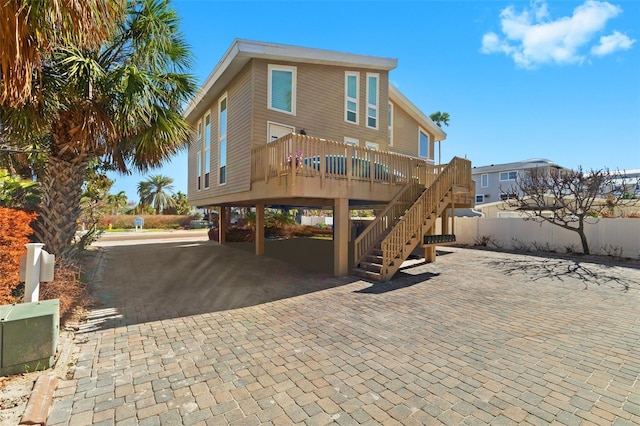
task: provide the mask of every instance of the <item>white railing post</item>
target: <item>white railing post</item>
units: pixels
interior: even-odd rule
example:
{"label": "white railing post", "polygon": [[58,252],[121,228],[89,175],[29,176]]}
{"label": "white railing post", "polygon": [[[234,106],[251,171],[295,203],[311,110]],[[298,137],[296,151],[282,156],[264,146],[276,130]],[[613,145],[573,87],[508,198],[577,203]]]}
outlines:
{"label": "white railing post", "polygon": [[37,302],[39,297],[40,272],[42,248],[45,245],[41,243],[29,243],[25,245],[27,249],[25,279],[25,288],[24,301],[25,303],[32,302]]}

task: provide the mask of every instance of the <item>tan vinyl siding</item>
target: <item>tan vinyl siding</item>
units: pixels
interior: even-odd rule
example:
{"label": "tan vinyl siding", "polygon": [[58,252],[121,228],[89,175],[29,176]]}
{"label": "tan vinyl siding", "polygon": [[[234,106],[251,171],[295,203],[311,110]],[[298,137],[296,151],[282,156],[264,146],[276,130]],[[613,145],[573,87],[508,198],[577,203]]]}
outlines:
{"label": "tan vinyl siding", "polygon": [[[417,121],[398,105],[394,103],[393,105],[394,111],[393,122],[393,146],[389,147],[389,151],[395,152],[415,157],[419,156],[418,150],[419,132],[420,127]],[[422,130],[429,135],[429,159],[433,160],[434,150],[434,135],[422,126]]]}
{"label": "tan vinyl siding", "polygon": [[[252,78],[251,66],[247,65],[232,81],[210,106],[211,118],[211,169],[210,188],[201,190],[197,192],[197,168],[196,159],[197,151],[202,149],[204,142],[204,136],[200,142],[192,144],[189,150],[189,200],[192,204],[205,205],[211,197],[250,190],[251,120],[252,88]],[[219,174],[218,103],[225,92],[227,96],[227,153],[226,184],[219,186]]]}
{"label": "tan vinyl siding", "polygon": [[[320,65],[259,60],[254,59],[254,100],[253,143],[257,146],[267,142],[267,121],[274,122],[295,127],[297,133],[303,128],[309,136],[339,141],[343,141],[345,136],[359,140],[362,147],[365,141],[379,144],[381,150],[386,149],[387,145],[388,72],[384,71],[377,71]],[[296,116],[267,109],[268,64],[293,66],[297,67],[297,83]],[[359,84],[359,121],[357,125],[345,121],[345,71],[355,71],[360,73]],[[366,72],[374,72],[379,74],[378,130],[366,128]]]}

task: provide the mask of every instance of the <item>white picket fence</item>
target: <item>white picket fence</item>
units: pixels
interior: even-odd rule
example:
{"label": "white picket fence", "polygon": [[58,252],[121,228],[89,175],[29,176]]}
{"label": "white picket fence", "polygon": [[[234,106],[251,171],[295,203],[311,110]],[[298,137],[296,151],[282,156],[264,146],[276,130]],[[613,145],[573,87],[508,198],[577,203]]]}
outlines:
{"label": "white picket fence", "polygon": [[[525,246],[535,250],[535,246],[548,248],[564,254],[569,249],[582,253],[582,247],[578,233],[544,222],[527,221],[517,218],[463,218],[455,218],[455,235],[458,243],[473,245],[482,238],[489,238],[503,248],[521,248]],[[622,256],[620,257],[640,259],[640,218],[618,218],[614,219],[588,219],[589,223],[584,226],[591,254]]]}

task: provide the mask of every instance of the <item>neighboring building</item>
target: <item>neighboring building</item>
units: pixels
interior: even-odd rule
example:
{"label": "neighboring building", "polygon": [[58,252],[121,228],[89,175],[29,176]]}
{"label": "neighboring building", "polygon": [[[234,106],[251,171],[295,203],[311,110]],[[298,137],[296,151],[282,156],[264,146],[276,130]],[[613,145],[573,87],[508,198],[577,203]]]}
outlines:
{"label": "neighboring building", "polygon": [[611,192],[617,195],[622,195],[626,198],[640,198],[640,169],[627,169],[629,170],[610,171],[615,177],[612,182],[612,186],[602,189],[604,195]]}
{"label": "neighboring building", "polygon": [[[362,266],[364,257],[382,243],[383,232],[391,231],[405,210],[418,199],[443,168],[433,166],[434,142],[446,139],[446,134],[389,82],[389,71],[396,67],[397,61],[392,59],[245,40],[235,40],[205,82],[196,98],[188,105],[184,115],[195,131],[188,155],[188,198],[191,205],[220,208],[222,228],[227,207],[256,207],[256,254],[263,254],[263,230],[260,222],[265,206],[284,205],[334,209],[334,261],[336,276],[348,273],[349,208],[375,208],[386,216],[377,221],[379,226],[354,242],[355,255],[351,263]],[[427,214],[442,214],[441,202],[456,202],[456,206],[470,203],[470,162],[457,158],[455,167],[447,168],[447,188],[438,188],[438,202],[430,201]],[[385,279],[396,270],[405,251],[405,247],[385,254],[379,272],[367,274],[372,278]],[[423,235],[433,230],[422,223],[417,230]],[[224,229],[219,233],[224,243]],[[387,206],[396,197],[395,205]]]}
{"label": "neighboring building", "polygon": [[533,171],[546,174],[559,173],[570,170],[556,164],[549,160],[545,159],[530,159],[525,161],[477,167],[474,167],[472,171],[472,178],[475,182],[475,187],[476,191],[475,202],[476,206],[488,203],[493,203],[499,201],[503,201],[510,198],[515,198],[510,194],[517,194],[516,182],[518,178],[522,178]]}

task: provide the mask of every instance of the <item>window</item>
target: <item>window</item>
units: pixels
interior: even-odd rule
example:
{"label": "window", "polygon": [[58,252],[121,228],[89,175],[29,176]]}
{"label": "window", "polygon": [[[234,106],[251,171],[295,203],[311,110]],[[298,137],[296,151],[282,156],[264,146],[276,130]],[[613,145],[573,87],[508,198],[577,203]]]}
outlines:
{"label": "window", "polygon": [[197,189],[199,192],[202,188],[201,189],[202,181],[202,154],[199,150],[197,153]]}
{"label": "window", "polygon": [[269,77],[268,84],[268,108],[274,110],[290,114],[295,115],[296,105],[296,67],[269,65],[268,68]]}
{"label": "window", "polygon": [[378,129],[378,101],[379,89],[378,85],[379,75],[377,74],[367,73],[367,83],[366,87],[367,99],[367,121],[366,126],[374,129]]}
{"label": "window", "polygon": [[219,101],[219,147],[219,184],[222,185],[226,183],[227,146],[227,98],[226,93]]}
{"label": "window", "polygon": [[429,137],[427,133],[423,130],[419,128],[419,140],[418,153],[419,157],[424,158],[428,158],[429,156]]}
{"label": "window", "polygon": [[488,187],[488,174],[482,174],[481,177],[481,187],[486,188],[484,187]]}
{"label": "window", "polygon": [[345,121],[358,124],[358,111],[359,107],[358,103],[359,83],[359,72],[345,72]]}
{"label": "window", "polygon": [[500,181],[515,180],[517,177],[517,171],[510,171],[508,172],[501,172],[499,177]]}
{"label": "window", "polygon": [[209,188],[210,184],[210,171],[211,163],[210,152],[211,132],[211,128],[210,115],[205,116],[205,130],[204,153],[204,187],[205,189]]}
{"label": "window", "polygon": [[202,137],[202,120],[198,120],[197,125],[197,140],[200,140]]}
{"label": "window", "polygon": [[344,143],[349,144],[347,145],[358,146],[359,144],[359,140],[357,139],[346,137],[344,137]]}
{"label": "window", "polygon": [[388,106],[388,144],[389,146],[393,146],[393,104],[389,103]]}
{"label": "window", "polygon": [[379,148],[379,144],[367,141],[366,143],[365,141],[365,147],[368,149],[374,150],[378,150]]}
{"label": "window", "polygon": [[515,193],[501,193],[500,196],[501,201],[505,201],[511,199],[515,199],[517,198],[517,194]]}
{"label": "window", "polygon": [[484,201],[484,195],[482,194],[477,194],[476,197],[475,202],[478,203],[483,203]]}

